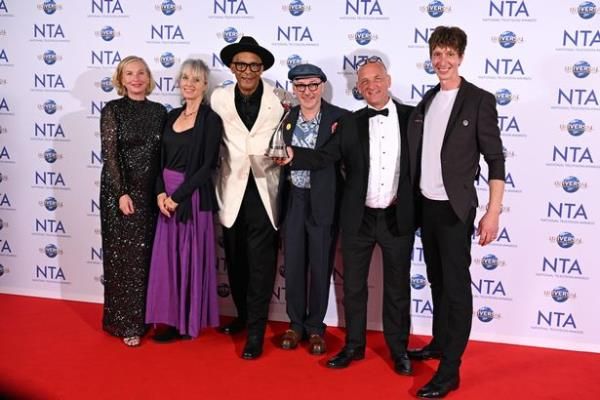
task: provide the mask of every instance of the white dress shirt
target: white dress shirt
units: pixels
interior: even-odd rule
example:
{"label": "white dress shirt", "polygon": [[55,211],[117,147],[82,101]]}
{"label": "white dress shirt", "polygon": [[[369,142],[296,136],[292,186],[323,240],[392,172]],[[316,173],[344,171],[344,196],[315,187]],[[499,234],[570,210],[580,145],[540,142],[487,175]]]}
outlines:
{"label": "white dress shirt", "polygon": [[379,115],[369,118],[369,167],[368,184],[366,200],[366,206],[372,208],[386,208],[392,204],[396,197],[398,188],[398,181],[400,173],[400,152],[401,148],[400,137],[400,131],[397,110],[391,97],[385,106],[389,111],[388,116]]}

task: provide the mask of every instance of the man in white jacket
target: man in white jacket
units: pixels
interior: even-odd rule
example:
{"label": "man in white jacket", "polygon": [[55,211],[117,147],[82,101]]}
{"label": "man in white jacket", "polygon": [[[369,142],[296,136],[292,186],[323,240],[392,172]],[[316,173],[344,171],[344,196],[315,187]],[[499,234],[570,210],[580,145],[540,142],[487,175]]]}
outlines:
{"label": "man in white jacket", "polygon": [[221,156],[221,163],[216,185],[217,197],[220,209],[219,217],[223,227],[224,245],[231,291],[238,315],[231,323],[221,328],[222,333],[233,334],[248,327],[248,336],[242,355],[243,359],[254,359],[261,356],[269,306],[276,270],[278,240],[277,235],[278,210],[277,203],[280,169],[270,158],[265,156],[272,134],[280,120],[284,110],[272,86],[261,79],[262,73],[273,65],[274,57],[268,50],[258,45],[254,38],[244,35],[239,42],[226,46],[220,53],[221,60],[229,67],[236,78],[236,84],[215,89],[211,97],[211,106],[224,121],[224,150]]}

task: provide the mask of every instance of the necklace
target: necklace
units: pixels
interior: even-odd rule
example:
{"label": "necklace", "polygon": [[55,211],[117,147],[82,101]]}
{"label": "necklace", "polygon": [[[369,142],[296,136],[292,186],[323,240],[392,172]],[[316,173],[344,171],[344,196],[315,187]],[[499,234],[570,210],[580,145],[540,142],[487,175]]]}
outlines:
{"label": "necklace", "polygon": [[184,117],[188,117],[196,113],[199,110],[190,111],[192,112],[186,112],[185,109],[182,113]]}

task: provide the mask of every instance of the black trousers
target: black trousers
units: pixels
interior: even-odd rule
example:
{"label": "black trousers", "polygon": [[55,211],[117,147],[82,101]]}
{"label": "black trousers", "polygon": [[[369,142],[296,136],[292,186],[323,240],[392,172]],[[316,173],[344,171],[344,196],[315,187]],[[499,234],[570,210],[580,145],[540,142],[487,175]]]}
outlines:
{"label": "black trousers", "polygon": [[367,308],[368,294],[368,274],[373,251],[376,244],[381,247],[383,259],[383,330],[385,339],[393,358],[406,351],[410,326],[410,276],[411,254],[415,235],[399,235],[396,220],[394,206],[386,209],[374,209],[366,208],[361,227],[357,233],[342,232],[342,251],[344,263],[344,279],[343,284],[346,327],[346,347],[351,348],[364,347],[366,342]]}
{"label": "black trousers", "polygon": [[248,336],[264,336],[276,271],[278,238],[277,231],[273,228],[260,197],[252,173],[250,175],[239,213],[235,222],[231,228],[223,228],[224,243],[228,275],[233,300],[237,310],[239,318],[247,320]]}
{"label": "black trousers", "polygon": [[423,198],[421,236],[428,278],[431,288],[433,305],[432,348],[442,350],[443,356],[437,372],[444,378],[456,377],[470,334],[473,310],[471,286],[471,277],[469,269],[471,262],[471,240],[476,209],[472,210],[465,224],[456,215],[448,201],[436,201]]}
{"label": "black trousers", "polygon": [[310,196],[310,189],[304,189],[291,187],[284,226],[284,241],[285,275],[287,313],[290,320],[290,328],[297,332],[301,336],[315,334],[323,335],[326,327],[323,321],[327,310],[333,259],[332,255],[333,229],[331,225],[319,225],[312,216]]}

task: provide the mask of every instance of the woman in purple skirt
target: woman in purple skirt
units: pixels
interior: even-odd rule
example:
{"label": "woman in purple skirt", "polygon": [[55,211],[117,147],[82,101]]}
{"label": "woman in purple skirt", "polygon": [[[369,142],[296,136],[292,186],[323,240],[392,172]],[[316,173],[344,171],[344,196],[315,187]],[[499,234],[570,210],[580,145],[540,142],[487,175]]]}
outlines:
{"label": "woman in purple skirt", "polygon": [[179,87],[184,101],[184,106],[173,110],[167,116],[162,142],[161,174],[157,183],[157,200],[160,211],[153,248],[148,287],[146,323],[159,324],[153,339],[159,342],[168,342],[183,336],[196,338],[202,328],[218,325],[219,320],[216,287],[216,262],[213,212],[217,210],[217,203],[211,176],[216,166],[222,133],[222,120],[208,105],[203,104],[207,88],[209,69],[203,61],[189,58],[182,64],[178,78]]}

